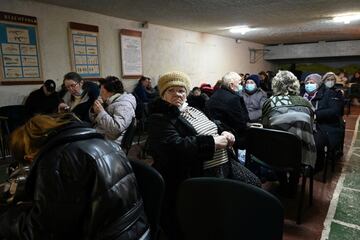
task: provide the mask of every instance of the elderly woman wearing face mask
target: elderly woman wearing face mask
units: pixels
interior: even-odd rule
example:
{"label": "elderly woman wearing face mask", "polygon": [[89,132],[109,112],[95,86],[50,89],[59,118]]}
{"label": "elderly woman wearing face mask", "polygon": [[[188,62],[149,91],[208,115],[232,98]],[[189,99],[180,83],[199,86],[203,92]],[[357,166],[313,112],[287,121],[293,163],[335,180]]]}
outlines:
{"label": "elderly woman wearing face mask", "polygon": [[267,98],[267,94],[264,90],[260,88],[260,78],[256,75],[250,75],[246,81],[244,90],[241,93],[241,95],[244,99],[245,104],[249,114],[249,117],[251,122],[257,122],[261,121],[262,111],[262,109],[263,105]]}
{"label": "elderly woman wearing face mask", "polygon": [[326,88],[330,91],[329,95],[331,95],[333,106],[331,106],[333,112],[337,112],[330,118],[326,119],[318,119],[318,124],[320,124],[322,129],[327,132],[329,140],[329,148],[331,157],[336,157],[338,153],[342,153],[342,148],[343,140],[345,136],[345,127],[343,118],[344,110],[344,94],[343,90],[335,87],[337,77],[335,73],[331,72],[328,72],[323,75],[322,79]]}
{"label": "elderly woman wearing face mask", "polygon": [[342,131],[342,125],[343,100],[340,94],[332,89],[333,81],[330,74],[325,74],[323,79],[319,74],[309,74],[305,80],[305,87],[306,93],[304,94],[304,98],[308,99],[312,104],[315,110],[316,122],[316,129],[314,133],[314,136],[317,149],[317,158],[315,170],[320,170],[323,168],[324,158],[324,149],[326,145],[329,150],[329,154],[334,149],[338,147],[341,141]]}
{"label": "elderly woman wearing face mask", "polygon": [[[161,76],[158,82],[159,93],[161,98],[157,99],[150,107],[151,115],[149,119],[149,143],[150,153],[154,159],[154,166],[163,175],[166,185],[165,200],[163,212],[162,226],[167,234],[169,234],[169,239],[176,239],[177,234],[175,216],[175,204],[177,188],[181,182],[190,177],[210,176],[215,177],[225,178],[229,177],[231,169],[228,157],[227,148],[233,146],[235,139],[234,135],[229,132],[219,130],[217,125],[211,121],[200,111],[188,105],[185,100],[190,88],[190,80],[188,76],[181,72],[174,71],[165,74]],[[237,176],[239,180],[257,185],[260,185],[259,179],[249,171],[241,165],[236,165]]]}

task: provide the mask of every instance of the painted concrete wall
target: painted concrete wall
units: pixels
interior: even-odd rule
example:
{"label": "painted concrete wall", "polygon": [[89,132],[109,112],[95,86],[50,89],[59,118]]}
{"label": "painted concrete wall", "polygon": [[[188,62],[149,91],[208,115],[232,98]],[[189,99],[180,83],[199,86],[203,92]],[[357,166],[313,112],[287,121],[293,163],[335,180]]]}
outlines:
{"label": "painted concrete wall", "polygon": [[[56,80],[58,87],[62,82],[62,78],[64,74],[70,71],[70,59],[68,39],[68,22],[75,22],[99,26],[101,72],[102,76],[112,75],[121,76],[119,30],[123,28],[142,31],[143,73],[152,77],[155,85],[160,74],[173,70],[180,70],[188,73],[192,80],[192,87],[204,82],[214,83],[227,71],[247,72],[254,73],[263,70],[271,70],[272,65],[268,62],[261,59],[254,64],[249,63],[249,48],[262,48],[263,46],[258,44],[244,41],[239,44],[233,39],[207,34],[171,28],[149,24],[148,29],[141,29],[138,22],[126,20],[89,12],[66,8],[26,0],[0,0],[1,11],[9,12],[37,17],[38,21],[39,39],[44,79],[50,78]],[[39,88],[40,85],[26,85],[22,86],[0,86],[0,106],[20,103],[24,97],[33,89]],[[136,83],[136,80],[124,80],[126,90],[131,91]]]}
{"label": "painted concrete wall", "polygon": [[313,43],[301,44],[281,45],[273,46],[267,46],[266,49],[269,50],[265,55],[264,58],[268,60],[293,59],[313,58],[328,57],[347,57],[360,56],[360,40],[355,40],[353,41],[348,41],[326,42]]}

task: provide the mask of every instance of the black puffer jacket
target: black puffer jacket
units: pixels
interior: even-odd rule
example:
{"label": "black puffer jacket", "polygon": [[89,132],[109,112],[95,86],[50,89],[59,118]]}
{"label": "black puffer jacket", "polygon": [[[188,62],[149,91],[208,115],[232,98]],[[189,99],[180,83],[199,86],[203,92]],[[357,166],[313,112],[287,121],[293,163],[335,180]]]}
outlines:
{"label": "black puffer jacket", "polygon": [[119,147],[111,142],[105,140],[92,129],[72,124],[54,131],[49,138],[45,146],[33,163],[26,185],[26,189],[32,202],[32,206],[26,210],[20,207],[13,207],[0,216],[0,239],[55,239],[110,239],[119,240],[140,239],[148,229],[147,221],[144,213],[142,200],[138,191],[135,176],[125,155]]}

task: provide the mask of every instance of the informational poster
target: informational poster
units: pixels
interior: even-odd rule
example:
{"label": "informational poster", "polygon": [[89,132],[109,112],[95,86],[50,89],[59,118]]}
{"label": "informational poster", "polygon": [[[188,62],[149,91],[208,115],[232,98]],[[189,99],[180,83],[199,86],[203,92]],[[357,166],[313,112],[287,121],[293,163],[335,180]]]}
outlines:
{"label": "informational poster", "polygon": [[127,78],[139,78],[142,74],[142,51],[141,32],[125,29],[120,29],[121,52],[122,73],[122,77]]}
{"label": "informational poster", "polygon": [[76,72],[85,78],[96,78],[100,77],[100,69],[99,48],[99,44],[98,27],[96,26],[70,22],[69,27],[69,34],[71,54],[72,70]]}
{"label": "informational poster", "polygon": [[0,83],[9,85],[14,84],[29,84],[42,83],[42,74],[39,47],[37,33],[37,21],[36,17],[14,14],[15,13],[0,12],[0,61],[1,65],[0,76]]}

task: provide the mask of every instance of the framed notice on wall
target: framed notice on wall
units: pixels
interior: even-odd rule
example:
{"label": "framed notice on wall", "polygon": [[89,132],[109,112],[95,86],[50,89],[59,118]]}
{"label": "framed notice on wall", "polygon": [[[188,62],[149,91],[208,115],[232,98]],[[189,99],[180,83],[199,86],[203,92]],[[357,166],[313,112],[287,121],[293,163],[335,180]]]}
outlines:
{"label": "framed notice on wall", "polygon": [[76,72],[85,78],[100,78],[100,67],[99,34],[98,27],[96,26],[70,22],[69,25],[70,54],[71,55],[72,71]]}
{"label": "framed notice on wall", "polygon": [[139,78],[142,74],[142,53],[141,32],[125,29],[121,29],[120,32],[121,54],[122,72],[122,78]]}
{"label": "framed notice on wall", "polygon": [[15,14],[4,12],[0,12],[0,63],[1,67],[0,72],[0,83],[3,85],[26,84],[31,84],[42,83],[42,73],[38,40],[37,27],[37,21],[36,17]]}

